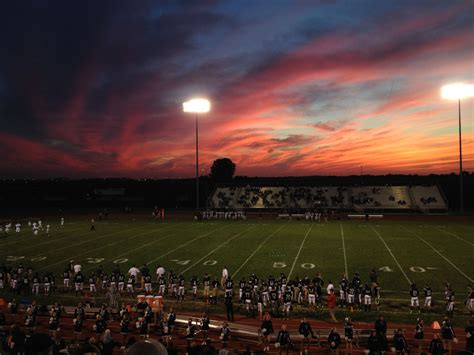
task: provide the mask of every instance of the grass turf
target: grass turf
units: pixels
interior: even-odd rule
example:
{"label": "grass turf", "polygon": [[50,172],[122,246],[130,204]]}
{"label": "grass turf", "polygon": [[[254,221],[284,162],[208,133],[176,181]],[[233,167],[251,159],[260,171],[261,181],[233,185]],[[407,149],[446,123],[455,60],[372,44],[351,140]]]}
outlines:
{"label": "grass turf", "polygon": [[409,299],[408,291],[410,282],[416,282],[420,290],[429,283],[434,291],[434,301],[439,304],[442,312],[444,283],[449,279],[457,295],[457,308],[462,310],[467,286],[473,283],[474,227],[472,223],[449,222],[377,221],[334,221],[326,222],[253,220],[245,221],[207,221],[201,222],[179,221],[160,222],[133,220],[110,220],[96,223],[97,231],[89,231],[89,222],[84,220],[71,220],[63,227],[51,222],[51,232],[48,237],[44,232],[35,237],[30,229],[24,228],[21,233],[12,233],[0,239],[0,261],[17,266],[21,261],[25,267],[29,265],[40,272],[53,271],[57,277],[58,284],[62,283],[59,277],[70,259],[83,264],[83,271],[86,276],[100,265],[110,272],[117,263],[124,272],[133,264],[140,265],[147,262],[153,273],[159,263],[186,276],[187,286],[192,275],[200,277],[206,272],[219,278],[223,265],[227,266],[236,284],[241,277],[247,277],[254,271],[261,279],[283,272],[290,277],[310,275],[311,279],[317,272],[321,273],[325,281],[332,280],[337,287],[341,274],[347,272],[350,278],[358,271],[364,282],[368,282],[369,271],[374,268],[378,271],[382,294],[382,310],[407,312]]}

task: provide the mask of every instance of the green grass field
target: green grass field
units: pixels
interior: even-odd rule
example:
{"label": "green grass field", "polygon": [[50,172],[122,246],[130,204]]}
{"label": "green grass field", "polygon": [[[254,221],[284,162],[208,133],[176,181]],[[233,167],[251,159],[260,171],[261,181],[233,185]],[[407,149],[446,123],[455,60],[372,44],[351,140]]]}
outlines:
{"label": "green grass field", "polygon": [[298,221],[251,220],[245,221],[207,221],[203,222],[173,221],[165,222],[112,220],[96,223],[97,231],[89,232],[89,223],[84,220],[67,221],[63,229],[57,224],[52,224],[51,234],[47,237],[43,232],[36,236],[24,227],[20,234],[12,233],[0,240],[0,261],[15,265],[21,262],[26,266],[30,265],[39,272],[52,271],[59,277],[69,260],[80,261],[86,276],[101,264],[109,271],[118,263],[125,272],[132,264],[141,265],[146,262],[154,272],[158,263],[178,273],[183,273],[188,281],[194,273],[200,277],[206,272],[219,277],[222,269],[225,264],[236,281],[243,276],[248,277],[254,271],[261,279],[284,272],[290,278],[307,275],[311,277],[317,272],[321,273],[325,281],[332,279],[337,287],[341,274],[346,272],[351,278],[357,270],[366,282],[371,268],[378,270],[383,299],[404,305],[408,302],[408,291],[410,282],[416,282],[421,290],[426,283],[430,283],[435,293],[434,301],[441,300],[445,281],[450,280],[457,295],[457,301],[460,305],[465,298],[467,286],[474,283],[474,225],[469,222],[428,222],[372,221],[367,224],[363,221],[332,221],[325,223]]}

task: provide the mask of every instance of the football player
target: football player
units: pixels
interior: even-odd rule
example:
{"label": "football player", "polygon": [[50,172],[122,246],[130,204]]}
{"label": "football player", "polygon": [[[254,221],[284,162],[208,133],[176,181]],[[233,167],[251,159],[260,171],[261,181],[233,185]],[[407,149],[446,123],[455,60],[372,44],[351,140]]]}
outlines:
{"label": "football player", "polygon": [[433,292],[431,287],[428,285],[426,285],[423,290],[425,298],[424,299],[424,308],[427,312],[428,311],[431,309],[432,301],[432,296]]}
{"label": "football player", "polygon": [[415,283],[412,283],[411,285],[410,294],[411,298],[410,309],[410,313],[412,313],[415,307],[416,308],[417,308],[419,313],[420,313],[419,298],[419,292],[417,287]]}

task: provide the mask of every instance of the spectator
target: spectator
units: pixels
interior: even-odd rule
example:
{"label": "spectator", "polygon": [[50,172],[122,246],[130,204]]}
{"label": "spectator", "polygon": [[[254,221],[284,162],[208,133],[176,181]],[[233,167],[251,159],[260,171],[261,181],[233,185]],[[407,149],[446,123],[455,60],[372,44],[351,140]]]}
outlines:
{"label": "spectator", "polygon": [[165,347],[155,339],[148,339],[136,342],[127,349],[125,351],[124,355],[141,355],[145,354],[150,355],[167,355],[168,353]]}
{"label": "spectator", "polygon": [[288,354],[291,347],[291,341],[289,332],[287,330],[287,325],[283,324],[277,336],[276,342],[276,346],[280,349],[279,354],[281,355],[283,351],[285,351],[287,355]]}
{"label": "spectator", "polygon": [[341,339],[335,328],[332,328],[328,336],[328,340],[329,348],[330,352],[333,353],[339,354],[339,347],[341,343]]}
{"label": "spectator", "polygon": [[394,337],[393,341],[393,345],[395,349],[397,354],[403,355],[408,353],[408,345],[404,336],[403,333],[402,329],[398,329]]}
{"label": "spectator", "polygon": [[102,346],[102,354],[105,355],[111,355],[113,354],[113,350],[116,345],[115,341],[112,337],[110,329],[106,329],[103,335],[101,340]]}
{"label": "spectator", "polygon": [[334,289],[330,289],[330,291],[327,297],[327,306],[329,310],[329,314],[331,318],[331,319],[335,324],[337,321],[335,315],[335,311],[337,300],[336,296],[334,292]]}
{"label": "spectator", "polygon": [[466,336],[466,351],[473,353],[474,353],[474,321],[469,319],[467,327],[465,328]]}

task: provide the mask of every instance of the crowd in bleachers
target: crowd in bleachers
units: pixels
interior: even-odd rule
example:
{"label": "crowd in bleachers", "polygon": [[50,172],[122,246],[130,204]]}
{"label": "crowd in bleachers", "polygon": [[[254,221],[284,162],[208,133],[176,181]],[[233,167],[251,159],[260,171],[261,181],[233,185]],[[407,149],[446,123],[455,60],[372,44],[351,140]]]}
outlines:
{"label": "crowd in bleachers", "polygon": [[230,210],[232,211],[219,211],[210,210],[206,211],[202,211],[200,215],[202,220],[214,220],[218,219],[231,220],[245,220],[246,216],[244,212],[240,211]]}
{"label": "crowd in bleachers", "polygon": [[437,197],[431,196],[427,196],[429,197],[423,197],[419,200],[421,201],[423,205],[427,205],[432,203],[436,203],[438,202],[436,198]]}

